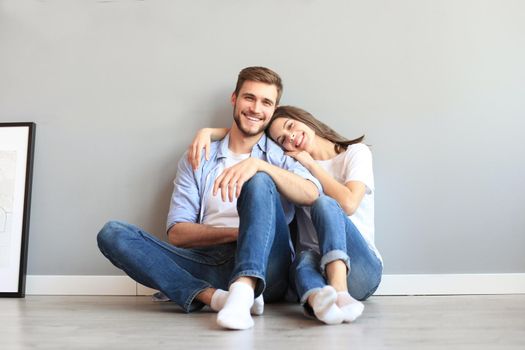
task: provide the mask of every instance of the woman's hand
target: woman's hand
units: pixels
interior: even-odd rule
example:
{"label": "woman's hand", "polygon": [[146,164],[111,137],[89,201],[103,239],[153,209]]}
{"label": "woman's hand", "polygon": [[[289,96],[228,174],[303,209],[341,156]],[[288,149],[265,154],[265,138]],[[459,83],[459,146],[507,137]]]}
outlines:
{"label": "woman's hand", "polygon": [[212,131],[210,128],[203,128],[198,131],[194,139],[188,148],[188,159],[194,171],[200,166],[201,153],[204,148],[206,160],[209,160],[210,150]]}
{"label": "woman's hand", "polygon": [[210,154],[211,141],[215,141],[222,140],[226,136],[230,129],[224,128],[203,128],[198,131],[194,139],[191,144],[188,148],[188,159],[194,171],[199,167],[202,152],[203,148],[205,152],[205,159],[209,161]]}
{"label": "woman's hand", "polygon": [[302,164],[305,168],[310,169],[311,166],[315,164],[315,161],[308,152],[304,151],[293,151],[289,152],[284,153],[293,158]]}

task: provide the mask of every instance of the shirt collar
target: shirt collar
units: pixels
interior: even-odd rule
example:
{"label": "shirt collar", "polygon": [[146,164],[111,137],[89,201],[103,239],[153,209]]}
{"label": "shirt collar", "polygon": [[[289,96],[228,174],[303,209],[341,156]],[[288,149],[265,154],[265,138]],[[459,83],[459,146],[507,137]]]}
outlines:
{"label": "shirt collar", "polygon": [[[256,145],[256,146],[261,152],[266,153],[267,142],[267,138],[266,133],[263,133],[262,137],[259,140]],[[252,147],[252,153],[253,155],[254,150]]]}
{"label": "shirt collar", "polygon": [[[217,156],[218,159],[222,158],[227,157],[229,151],[228,147],[229,143],[230,133],[229,133],[223,138],[225,139],[221,140],[219,146]],[[263,134],[257,143],[252,149],[251,154],[251,156],[257,155],[258,152],[261,152],[266,153],[267,141],[267,137],[265,133],[263,133]]]}
{"label": "shirt collar", "polygon": [[220,141],[219,146],[217,156],[218,159],[222,158],[227,157],[228,153],[228,147],[229,143],[230,133],[229,133]]}

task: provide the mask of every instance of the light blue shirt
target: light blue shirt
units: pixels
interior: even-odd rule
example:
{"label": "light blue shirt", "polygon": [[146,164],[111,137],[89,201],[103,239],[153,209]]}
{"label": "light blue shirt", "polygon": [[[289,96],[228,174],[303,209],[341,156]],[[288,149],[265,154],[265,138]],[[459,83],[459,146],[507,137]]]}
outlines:
{"label": "light blue shirt", "polygon": [[[178,169],[174,184],[174,190],[171,199],[170,207],[167,219],[167,231],[175,224],[182,222],[201,223],[203,218],[208,197],[212,192],[215,179],[219,176],[217,169],[219,164],[223,162],[228,153],[229,133],[223,140],[212,142],[210,152],[210,160],[206,161],[203,155],[199,168],[194,172],[187,158],[187,151],[178,164]],[[298,162],[292,158],[285,155],[283,149],[264,134],[252,149],[250,157],[261,159],[271,164],[292,172],[314,183],[322,194],[322,188],[318,180],[314,177]],[[293,219],[294,211],[294,205],[281,196],[284,211],[288,224]]]}

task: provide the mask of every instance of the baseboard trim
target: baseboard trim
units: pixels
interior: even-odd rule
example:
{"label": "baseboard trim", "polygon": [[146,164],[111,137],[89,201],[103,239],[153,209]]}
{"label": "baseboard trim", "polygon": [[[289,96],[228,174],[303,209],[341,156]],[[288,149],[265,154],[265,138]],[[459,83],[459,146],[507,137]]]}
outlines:
{"label": "baseboard trim", "polygon": [[[375,294],[380,295],[450,295],[473,294],[525,294],[525,273],[510,273],[506,274],[402,274],[384,275],[380,286]],[[60,276],[28,275],[27,280],[26,295],[149,295],[155,291],[137,283],[127,276]]]}
{"label": "baseboard trim", "polygon": [[88,276],[66,275],[28,275],[26,279],[26,295],[137,295],[137,283],[128,276]]}
{"label": "baseboard trim", "polygon": [[508,273],[504,274],[410,274],[384,275],[380,286],[376,292],[376,295],[457,295],[466,294],[470,295],[475,294],[525,294],[525,273]]}

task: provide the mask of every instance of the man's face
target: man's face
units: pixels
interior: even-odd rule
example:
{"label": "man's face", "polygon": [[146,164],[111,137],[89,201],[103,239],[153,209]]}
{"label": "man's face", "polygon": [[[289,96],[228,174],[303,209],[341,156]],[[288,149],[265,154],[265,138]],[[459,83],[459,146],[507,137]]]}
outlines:
{"label": "man's face", "polygon": [[276,108],[276,101],[278,93],[275,85],[252,81],[245,81],[242,86],[238,94],[233,93],[231,99],[232,104],[234,108],[233,115],[235,122],[239,130],[246,136],[255,136],[260,134],[264,131],[270,120]]}

